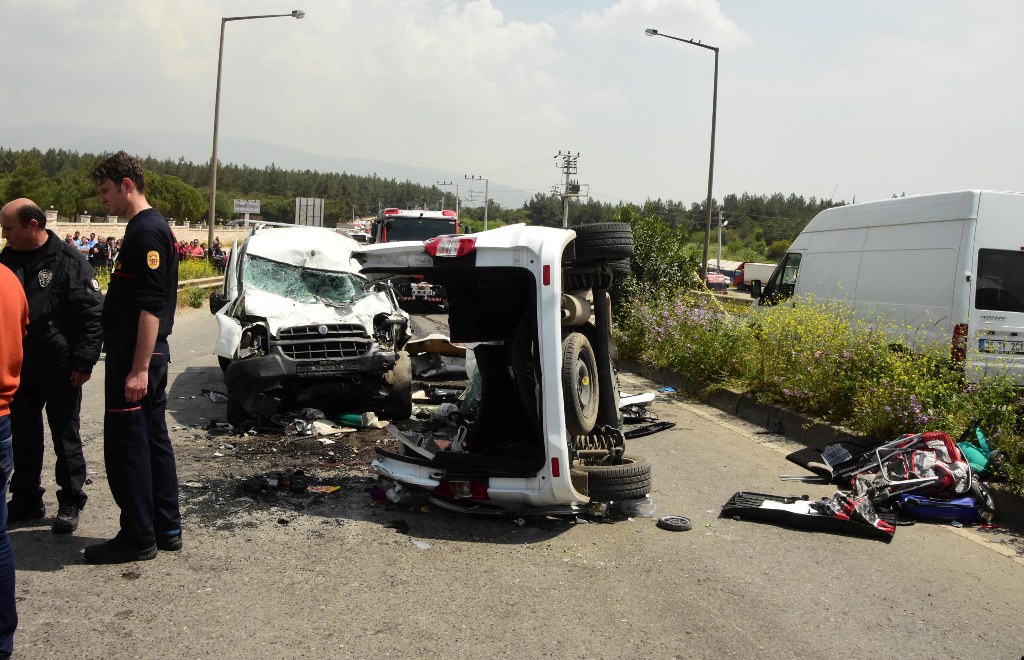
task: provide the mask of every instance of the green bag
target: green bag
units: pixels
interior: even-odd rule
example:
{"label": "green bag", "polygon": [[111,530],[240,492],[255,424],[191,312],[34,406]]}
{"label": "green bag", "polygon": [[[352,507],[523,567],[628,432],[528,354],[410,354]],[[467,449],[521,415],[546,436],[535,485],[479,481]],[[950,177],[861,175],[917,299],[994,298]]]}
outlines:
{"label": "green bag", "polygon": [[980,420],[976,420],[964,433],[956,444],[968,461],[974,472],[980,476],[987,473],[992,452],[980,424]]}

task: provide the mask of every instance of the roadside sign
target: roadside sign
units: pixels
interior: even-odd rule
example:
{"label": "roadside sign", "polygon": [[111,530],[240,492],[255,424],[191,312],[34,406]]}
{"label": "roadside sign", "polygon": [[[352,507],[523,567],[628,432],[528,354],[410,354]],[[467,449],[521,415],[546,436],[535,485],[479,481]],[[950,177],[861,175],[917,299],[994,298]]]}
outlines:
{"label": "roadside sign", "polygon": [[256,214],[260,214],[260,200],[244,200],[237,199],[233,200],[233,207],[234,213]]}

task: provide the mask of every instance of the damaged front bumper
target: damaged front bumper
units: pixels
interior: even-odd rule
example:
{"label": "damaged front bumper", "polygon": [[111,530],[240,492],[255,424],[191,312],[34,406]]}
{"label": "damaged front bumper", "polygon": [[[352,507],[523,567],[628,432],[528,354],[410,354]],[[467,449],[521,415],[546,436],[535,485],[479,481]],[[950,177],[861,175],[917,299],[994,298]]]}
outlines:
{"label": "damaged front bumper", "polygon": [[308,360],[293,360],[275,351],[269,355],[249,357],[232,362],[225,372],[225,381],[230,397],[249,413],[268,417],[278,412],[283,400],[301,399],[304,391],[316,388],[337,387],[336,399],[373,395],[382,387],[384,374],[395,368],[397,353],[389,351],[380,351],[356,358]]}

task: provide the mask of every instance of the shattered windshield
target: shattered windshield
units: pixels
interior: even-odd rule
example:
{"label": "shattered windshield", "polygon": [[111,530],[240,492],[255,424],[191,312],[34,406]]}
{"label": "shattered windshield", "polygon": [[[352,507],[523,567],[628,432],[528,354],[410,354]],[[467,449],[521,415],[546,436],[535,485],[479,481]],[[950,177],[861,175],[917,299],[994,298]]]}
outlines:
{"label": "shattered windshield", "polygon": [[243,264],[243,280],[246,287],[286,297],[292,300],[305,303],[316,302],[331,305],[349,304],[365,294],[363,279],[355,274],[311,269],[278,262],[252,255],[246,255]]}

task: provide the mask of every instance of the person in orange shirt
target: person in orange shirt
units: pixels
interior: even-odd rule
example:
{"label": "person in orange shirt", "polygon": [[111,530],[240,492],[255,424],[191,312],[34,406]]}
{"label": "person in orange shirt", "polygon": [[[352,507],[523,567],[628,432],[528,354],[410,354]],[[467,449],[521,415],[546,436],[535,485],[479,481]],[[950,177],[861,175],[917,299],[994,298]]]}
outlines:
{"label": "person in orange shirt", "polygon": [[17,278],[6,266],[0,265],[0,657],[9,657],[13,650],[13,636],[18,623],[15,599],[15,570],[12,550],[7,530],[7,487],[13,468],[12,435],[10,421],[10,404],[19,385],[23,354],[23,340],[27,333],[28,317],[28,305],[22,285]]}

